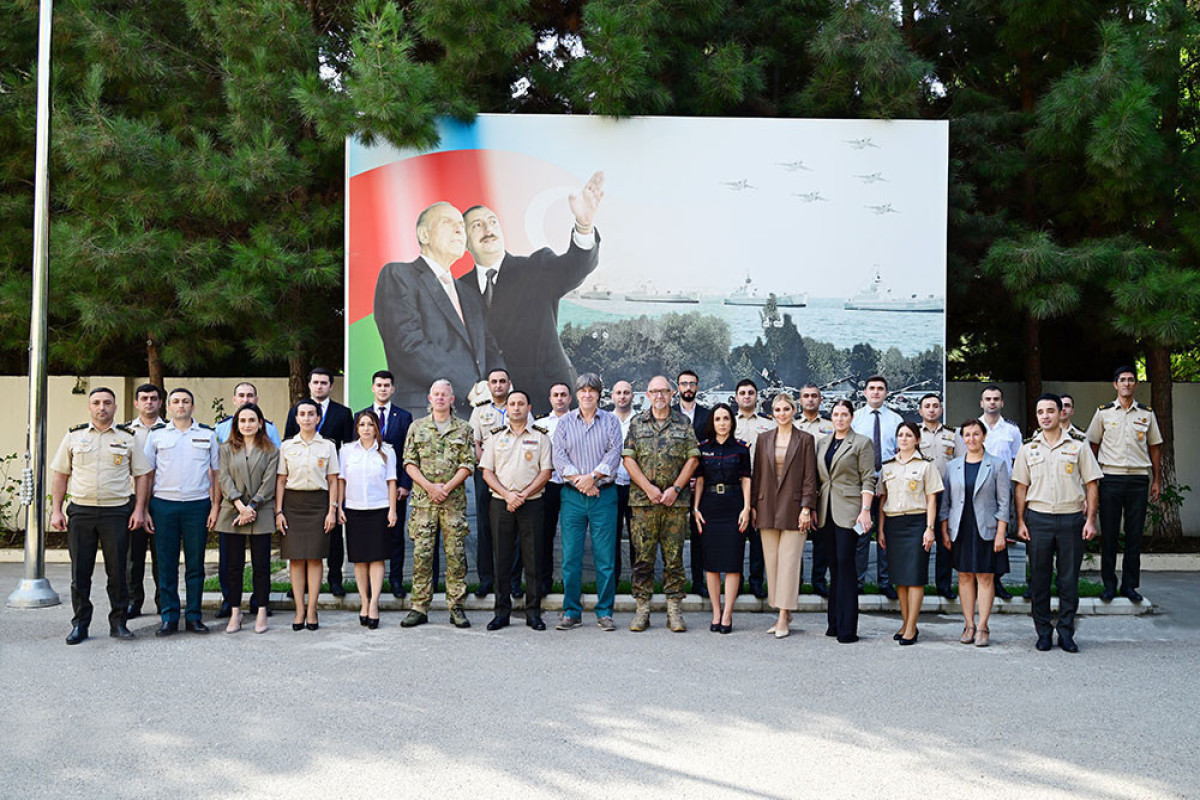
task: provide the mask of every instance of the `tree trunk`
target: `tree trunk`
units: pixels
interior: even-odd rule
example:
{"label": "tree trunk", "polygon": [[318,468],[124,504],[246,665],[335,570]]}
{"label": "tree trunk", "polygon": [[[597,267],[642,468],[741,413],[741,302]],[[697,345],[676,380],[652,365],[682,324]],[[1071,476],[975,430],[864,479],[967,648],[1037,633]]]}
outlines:
{"label": "tree trunk", "polygon": [[305,381],[306,374],[303,367],[303,361],[300,355],[292,355],[288,357],[289,369],[289,390],[290,404],[294,406],[300,400],[307,396],[307,389]]}
{"label": "tree trunk", "polygon": [[[1170,352],[1164,346],[1149,343],[1146,347],[1147,370],[1151,386],[1151,405],[1157,420],[1163,440],[1160,450],[1161,462],[1160,487],[1164,492],[1176,483],[1173,417],[1173,381]],[[1153,527],[1152,534],[1163,541],[1176,542],[1182,539],[1183,533],[1178,504],[1163,503],[1159,506],[1161,513],[1160,522]]]}
{"label": "tree trunk", "polygon": [[152,336],[148,335],[146,342],[147,366],[148,379],[150,383],[155,385],[166,391],[163,381],[163,372],[161,358],[158,344]]}
{"label": "tree trunk", "polygon": [[1024,406],[1024,420],[1016,420],[1025,434],[1036,426],[1036,409],[1037,399],[1042,393],[1042,357],[1040,343],[1040,320],[1026,312],[1024,331],[1025,357],[1024,372],[1025,399]]}

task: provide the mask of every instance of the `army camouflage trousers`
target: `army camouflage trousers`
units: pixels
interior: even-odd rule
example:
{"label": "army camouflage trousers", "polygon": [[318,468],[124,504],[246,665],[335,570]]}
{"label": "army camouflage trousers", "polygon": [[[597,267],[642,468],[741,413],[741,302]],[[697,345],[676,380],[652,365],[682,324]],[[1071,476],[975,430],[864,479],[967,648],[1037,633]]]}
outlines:
{"label": "army camouflage trousers", "polygon": [[653,594],[654,570],[659,547],[662,551],[664,566],[664,590],[667,597],[673,599],[682,598],[685,594],[685,572],[683,562],[683,544],[689,532],[688,519],[688,509],[685,504],[670,507],[660,506],[633,507],[630,532],[634,553],[632,592],[636,599],[649,600]]}
{"label": "army camouflage trousers", "polygon": [[466,582],[467,564],[465,546],[468,527],[464,511],[458,507],[436,507],[429,508],[410,508],[408,534],[414,543],[412,591],[411,608],[427,613],[431,603],[434,587],[432,569],[436,536],[440,525],[442,534],[445,559],[446,597],[449,606],[461,605],[466,595]]}

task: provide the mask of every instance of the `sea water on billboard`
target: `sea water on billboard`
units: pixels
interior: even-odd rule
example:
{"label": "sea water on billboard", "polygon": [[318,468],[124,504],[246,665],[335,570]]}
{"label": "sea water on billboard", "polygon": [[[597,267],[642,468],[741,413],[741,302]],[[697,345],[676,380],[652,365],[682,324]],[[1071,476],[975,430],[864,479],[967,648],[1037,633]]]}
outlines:
{"label": "sea water on billboard", "polygon": [[[918,395],[943,387],[947,126],[942,122],[645,118],[617,121],[595,117],[484,115],[471,125],[443,122],[439,147],[429,153],[347,143],[347,378],[353,405],[369,403],[369,374],[386,366],[411,384],[407,404],[419,405],[430,376],[452,373],[460,385],[502,364],[539,396],[553,379],[570,382],[578,372],[597,371],[608,385],[625,378],[640,390],[653,375],[689,368],[699,373],[706,402],[728,398],[739,378],[752,377],[767,396],[812,382],[824,387],[826,400],[855,395],[868,374],[887,374],[898,410],[913,413]],[[498,262],[449,233],[440,239],[416,225],[422,211],[440,202],[450,204],[431,216],[452,218],[480,205],[491,214],[503,247]],[[580,204],[591,178],[602,171],[603,189],[590,210]],[[390,265],[406,265],[397,293],[380,288],[398,273]],[[443,267],[457,280],[436,281]],[[546,397],[534,396],[534,407],[545,410]],[[471,387],[455,385],[460,401]]]}

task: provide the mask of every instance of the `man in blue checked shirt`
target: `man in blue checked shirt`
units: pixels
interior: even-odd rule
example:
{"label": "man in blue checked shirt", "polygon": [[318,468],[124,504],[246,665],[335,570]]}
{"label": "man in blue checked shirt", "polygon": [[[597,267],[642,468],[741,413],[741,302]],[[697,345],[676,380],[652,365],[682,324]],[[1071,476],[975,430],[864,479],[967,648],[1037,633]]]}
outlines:
{"label": "man in blue checked shirt", "polygon": [[[856,432],[872,440],[875,447],[875,470],[877,478],[883,462],[893,457],[896,451],[896,431],[903,419],[900,415],[886,406],[885,401],[888,394],[888,383],[884,376],[876,375],[868,378],[864,390],[867,403],[855,412],[851,428]],[[899,598],[890,581],[886,551],[877,547],[877,584],[881,593],[893,601]],[[865,583],[870,551],[870,535],[863,535],[858,538],[856,558],[860,594]],[[880,511],[878,496],[872,503],[872,517],[877,531]]]}
{"label": "man in blue checked shirt", "polygon": [[615,543],[617,500],[615,481],[623,444],[621,426],[615,415],[598,407],[603,384],[595,373],[583,373],[575,382],[578,407],[559,419],[553,437],[553,464],[564,481],[561,496],[560,521],[562,532],[564,600],[562,618],[556,629],[569,630],[582,624],[581,590],[584,542],[590,527],[598,597],[595,610],[598,627],[609,632],[615,630],[612,618],[615,595]]}

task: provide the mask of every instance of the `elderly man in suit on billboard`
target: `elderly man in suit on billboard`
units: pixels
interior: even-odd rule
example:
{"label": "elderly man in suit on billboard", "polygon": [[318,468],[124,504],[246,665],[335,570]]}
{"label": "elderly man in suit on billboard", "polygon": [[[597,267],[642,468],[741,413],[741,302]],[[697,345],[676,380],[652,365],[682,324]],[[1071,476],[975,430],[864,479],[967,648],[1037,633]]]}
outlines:
{"label": "elderly man in suit on billboard", "polygon": [[421,255],[413,262],[393,262],[382,267],[376,286],[374,312],[389,369],[395,376],[395,403],[409,409],[425,409],[428,387],[438,378],[448,378],[460,398],[456,411],[465,418],[470,412],[469,391],[488,369],[505,366],[500,351],[485,323],[483,303],[478,293],[465,291],[449,270],[464,253],[466,238],[462,214],[448,202],[437,202],[421,212],[415,225]]}
{"label": "elderly man in suit on billboard", "polygon": [[563,348],[558,331],[558,303],[565,294],[579,287],[599,262],[599,237],[593,225],[603,193],[604,173],[596,171],[580,191],[567,198],[575,221],[568,250],[560,255],[545,247],[525,257],[506,252],[503,232],[496,213],[484,205],[475,206],[464,212],[468,249],[475,261],[475,268],[458,280],[464,293],[473,294],[483,306],[488,328],[504,355],[514,388],[520,388],[539,401],[548,396],[552,386],[559,382],[574,383],[575,371]]}

